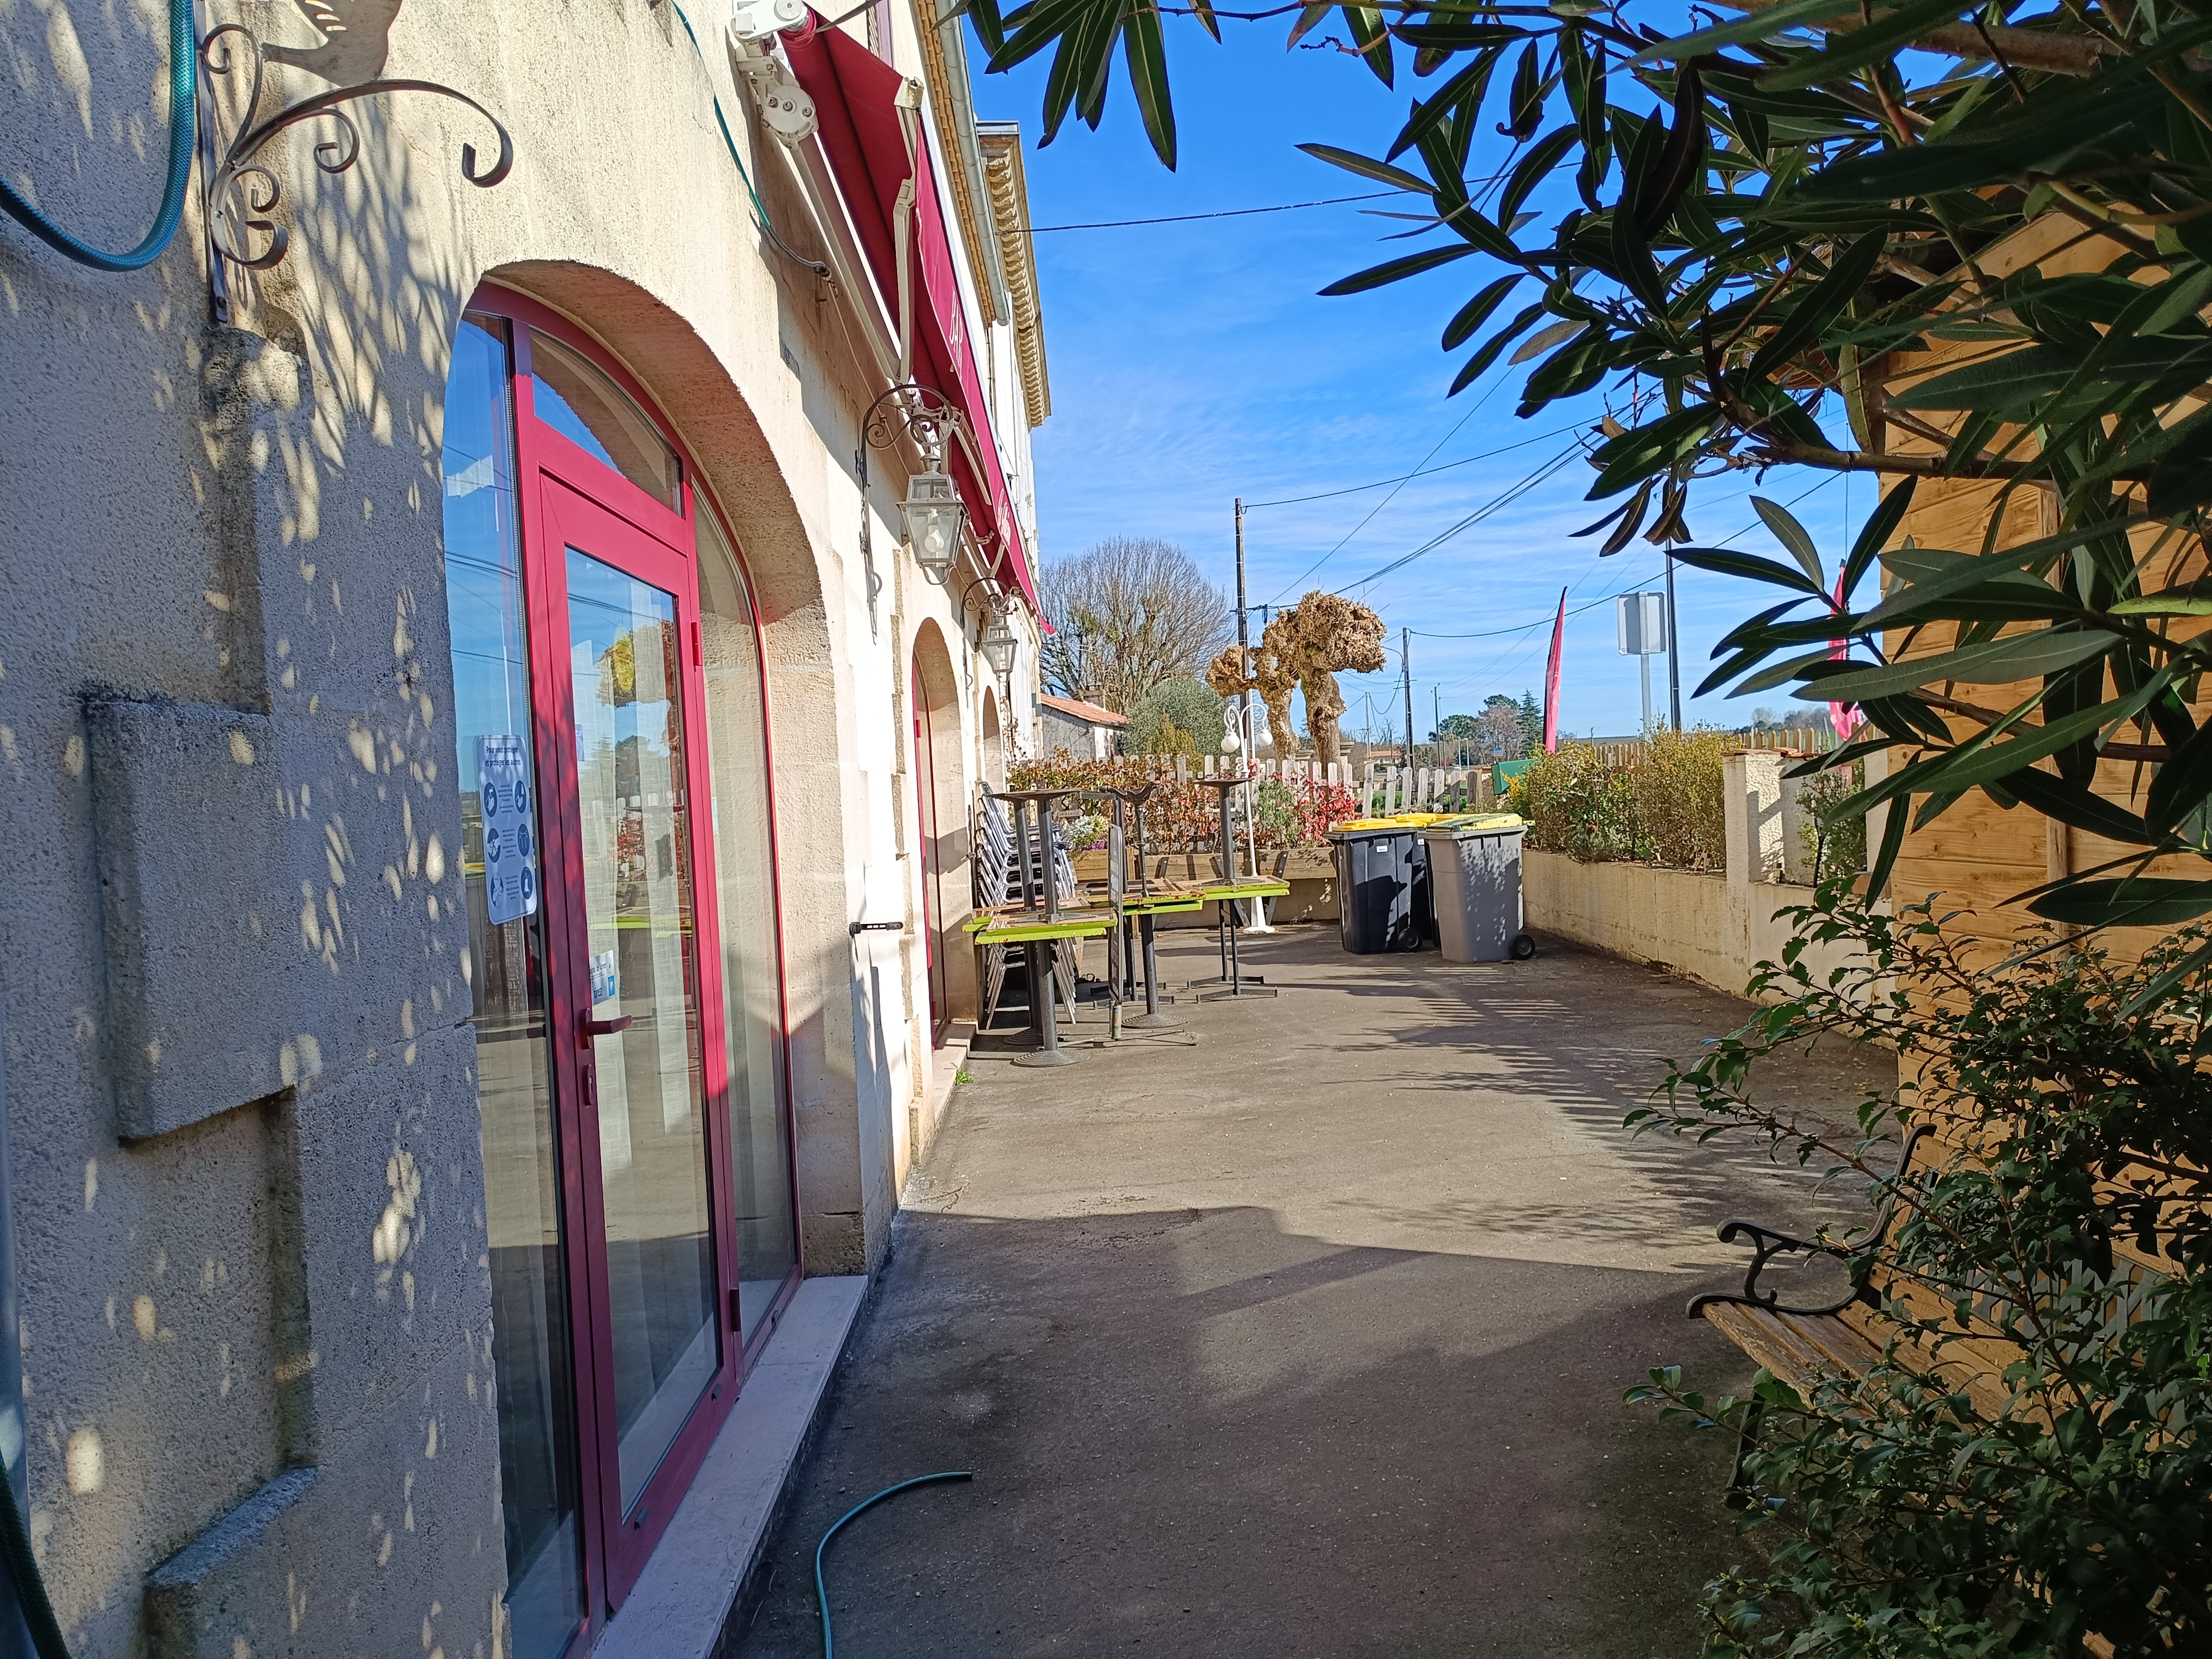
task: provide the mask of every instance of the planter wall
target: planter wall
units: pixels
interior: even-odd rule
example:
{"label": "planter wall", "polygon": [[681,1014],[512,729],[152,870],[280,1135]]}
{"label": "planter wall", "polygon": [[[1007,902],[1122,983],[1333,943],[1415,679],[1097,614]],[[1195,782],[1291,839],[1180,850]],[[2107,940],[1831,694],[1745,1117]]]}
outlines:
{"label": "planter wall", "polygon": [[[1727,872],[1693,872],[1626,863],[1580,863],[1564,854],[1531,850],[1523,853],[1525,924],[1531,931],[1574,941],[1630,960],[1659,965],[1732,995],[1741,996],[1760,961],[1780,961],[1791,932],[1787,918],[1777,921],[1775,912],[1811,901],[1812,887],[1769,878],[1785,868],[1781,759],[1768,750],[1730,755],[1725,763]],[[1855,957],[1843,946],[1810,948],[1807,963],[1819,976]]]}

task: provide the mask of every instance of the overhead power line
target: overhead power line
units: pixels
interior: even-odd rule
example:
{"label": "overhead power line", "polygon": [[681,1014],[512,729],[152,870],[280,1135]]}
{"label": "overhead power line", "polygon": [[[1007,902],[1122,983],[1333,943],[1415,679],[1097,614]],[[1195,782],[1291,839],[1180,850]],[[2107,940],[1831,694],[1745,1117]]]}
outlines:
{"label": "overhead power line", "polygon": [[1244,502],[1248,514],[1256,508],[1304,503],[1337,497],[1403,483],[1486,460],[1556,437],[1579,428],[1580,422],[1559,428],[1516,442],[1434,467],[1425,467],[1407,474],[1312,495],[1268,501]]}
{"label": "overhead power line", "polygon": [[1519,481],[1424,544],[1361,579],[1335,591],[1340,593],[1368,586],[1423,556],[1506,507],[1583,453],[1585,445],[1578,439]]}
{"label": "overhead power line", "polygon": [[[1330,198],[1181,215],[1109,221],[1014,228],[1014,234],[1039,234],[1056,232],[1139,227],[1269,214],[1410,195],[1434,194],[1401,189]],[[1493,185],[1509,177],[1514,169],[1507,168],[1481,178],[1465,179],[1466,185]],[[1440,215],[1433,217],[1430,228],[1441,227],[1446,221]],[[1563,163],[1550,171],[1564,171],[1571,163]]]}
{"label": "overhead power line", "polygon": [[1405,195],[1408,191],[1395,190],[1310,201],[1154,217],[1017,228],[1015,234],[1035,234],[1071,231],[1139,227],[1261,215],[1360,202]]}
{"label": "overhead power line", "polygon": [[[1376,504],[1329,550],[1306,568],[1301,574],[1279,590],[1273,602],[1279,602],[1284,596],[1300,586],[1340,551],[1395,497],[1406,479],[1401,477],[1391,489],[1390,493]],[[1491,397],[1502,381],[1495,381],[1423,458],[1419,466],[1423,467],[1450,441]],[[1419,467],[1407,477],[1419,475]]]}
{"label": "overhead power line", "polygon": [[[1525,634],[1553,625],[1556,612],[1548,612],[1528,623],[1506,628],[1465,634],[1448,634],[1412,629],[1414,636],[1445,640],[1480,639]],[[1568,610],[1567,616],[1577,616],[1621,597],[1640,585],[1640,581]],[[1848,474],[1830,473],[1784,503],[1792,507],[1841,477],[1848,481]],[[1442,689],[1451,689],[1472,680],[1501,675],[1505,668],[1486,666],[1442,683]],[[1762,521],[1755,519],[1720,538],[1720,545],[1760,528]]]}

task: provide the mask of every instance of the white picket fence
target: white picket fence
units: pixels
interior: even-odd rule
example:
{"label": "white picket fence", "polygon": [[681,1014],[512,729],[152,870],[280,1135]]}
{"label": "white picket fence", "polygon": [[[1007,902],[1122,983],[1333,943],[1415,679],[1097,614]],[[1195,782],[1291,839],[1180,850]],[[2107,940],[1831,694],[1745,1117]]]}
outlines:
{"label": "white picket fence", "polygon": [[[1783,750],[1806,753],[1825,752],[1837,745],[1835,735],[1831,727],[1765,727],[1736,732],[1726,734],[1735,746],[1747,749]],[[1597,741],[1594,745],[1602,761],[1613,766],[1633,765],[1640,758],[1647,746],[1640,738],[1619,741]]]}
{"label": "white picket fence", "polygon": [[[1415,811],[1467,811],[1487,810],[1492,803],[1490,767],[1407,767],[1370,760],[1356,771],[1349,763],[1321,763],[1315,760],[1260,760],[1255,769],[1261,779],[1319,782],[1350,788],[1354,793],[1356,816],[1382,816]],[[1195,776],[1231,775],[1243,771],[1231,758],[1207,756],[1195,771],[1186,757],[1177,757],[1175,768],[1179,781]]]}
{"label": "white picket fence", "polygon": [[[1406,766],[1369,759],[1356,769],[1348,762],[1323,766],[1315,760],[1260,760],[1255,769],[1261,778],[1322,781],[1352,790],[1356,811],[1362,816],[1384,816],[1416,811],[1454,812],[1492,810],[1495,805],[1490,766]],[[1769,727],[1730,733],[1735,743],[1747,748],[1820,753],[1836,745],[1834,732],[1826,727]],[[1225,775],[1242,769],[1233,757],[1206,756],[1194,769],[1188,757],[1177,757],[1175,768],[1177,777]],[[1600,754],[1612,765],[1634,764],[1645,747],[1642,741],[1599,742]]]}

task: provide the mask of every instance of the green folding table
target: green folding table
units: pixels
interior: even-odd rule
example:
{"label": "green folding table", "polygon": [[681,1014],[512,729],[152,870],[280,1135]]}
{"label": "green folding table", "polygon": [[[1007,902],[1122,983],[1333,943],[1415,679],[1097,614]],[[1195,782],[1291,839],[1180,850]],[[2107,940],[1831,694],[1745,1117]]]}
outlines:
{"label": "green folding table", "polygon": [[1020,945],[1024,947],[1030,985],[1030,1018],[1040,1039],[1037,1048],[1015,1058],[1013,1064],[1028,1066],[1049,1066],[1074,1063],[1080,1056],[1060,1047],[1049,979],[1049,947],[1061,941],[1102,936],[1116,926],[1116,917],[1109,911],[1065,914],[1048,918],[1035,910],[985,916],[969,924],[969,930],[983,945]]}

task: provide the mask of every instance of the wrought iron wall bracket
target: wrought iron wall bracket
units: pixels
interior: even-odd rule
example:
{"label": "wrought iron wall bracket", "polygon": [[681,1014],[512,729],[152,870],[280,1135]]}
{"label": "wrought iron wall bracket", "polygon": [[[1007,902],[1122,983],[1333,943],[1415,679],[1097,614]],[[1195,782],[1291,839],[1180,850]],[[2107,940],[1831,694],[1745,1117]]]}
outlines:
{"label": "wrought iron wall bracket", "polygon": [[904,437],[929,461],[941,465],[947,453],[948,439],[958,439],[964,446],[969,442],[964,412],[933,386],[915,380],[894,386],[878,396],[865,413],[862,424],[867,447],[887,450]]}
{"label": "wrought iron wall bracket", "polygon": [[[454,100],[483,117],[499,140],[496,158],[481,171],[475,145],[462,145],[461,176],[477,188],[491,188],[507,177],[514,162],[513,139],[503,125],[476,100],[453,88],[424,80],[376,76],[301,99],[260,118],[268,49],[246,25],[224,22],[208,30],[198,45],[209,91],[201,141],[212,313],[216,322],[229,322],[232,313],[226,264],[263,270],[280,264],[289,250],[290,230],[270,217],[283,199],[283,184],[262,157],[270,140],[291,126],[318,118],[335,124],[335,133],[313,148],[314,166],[331,177],[349,171],[361,157],[361,131],[343,106],[386,93],[422,92]],[[212,82],[246,76],[243,113],[234,127],[225,131]]]}

